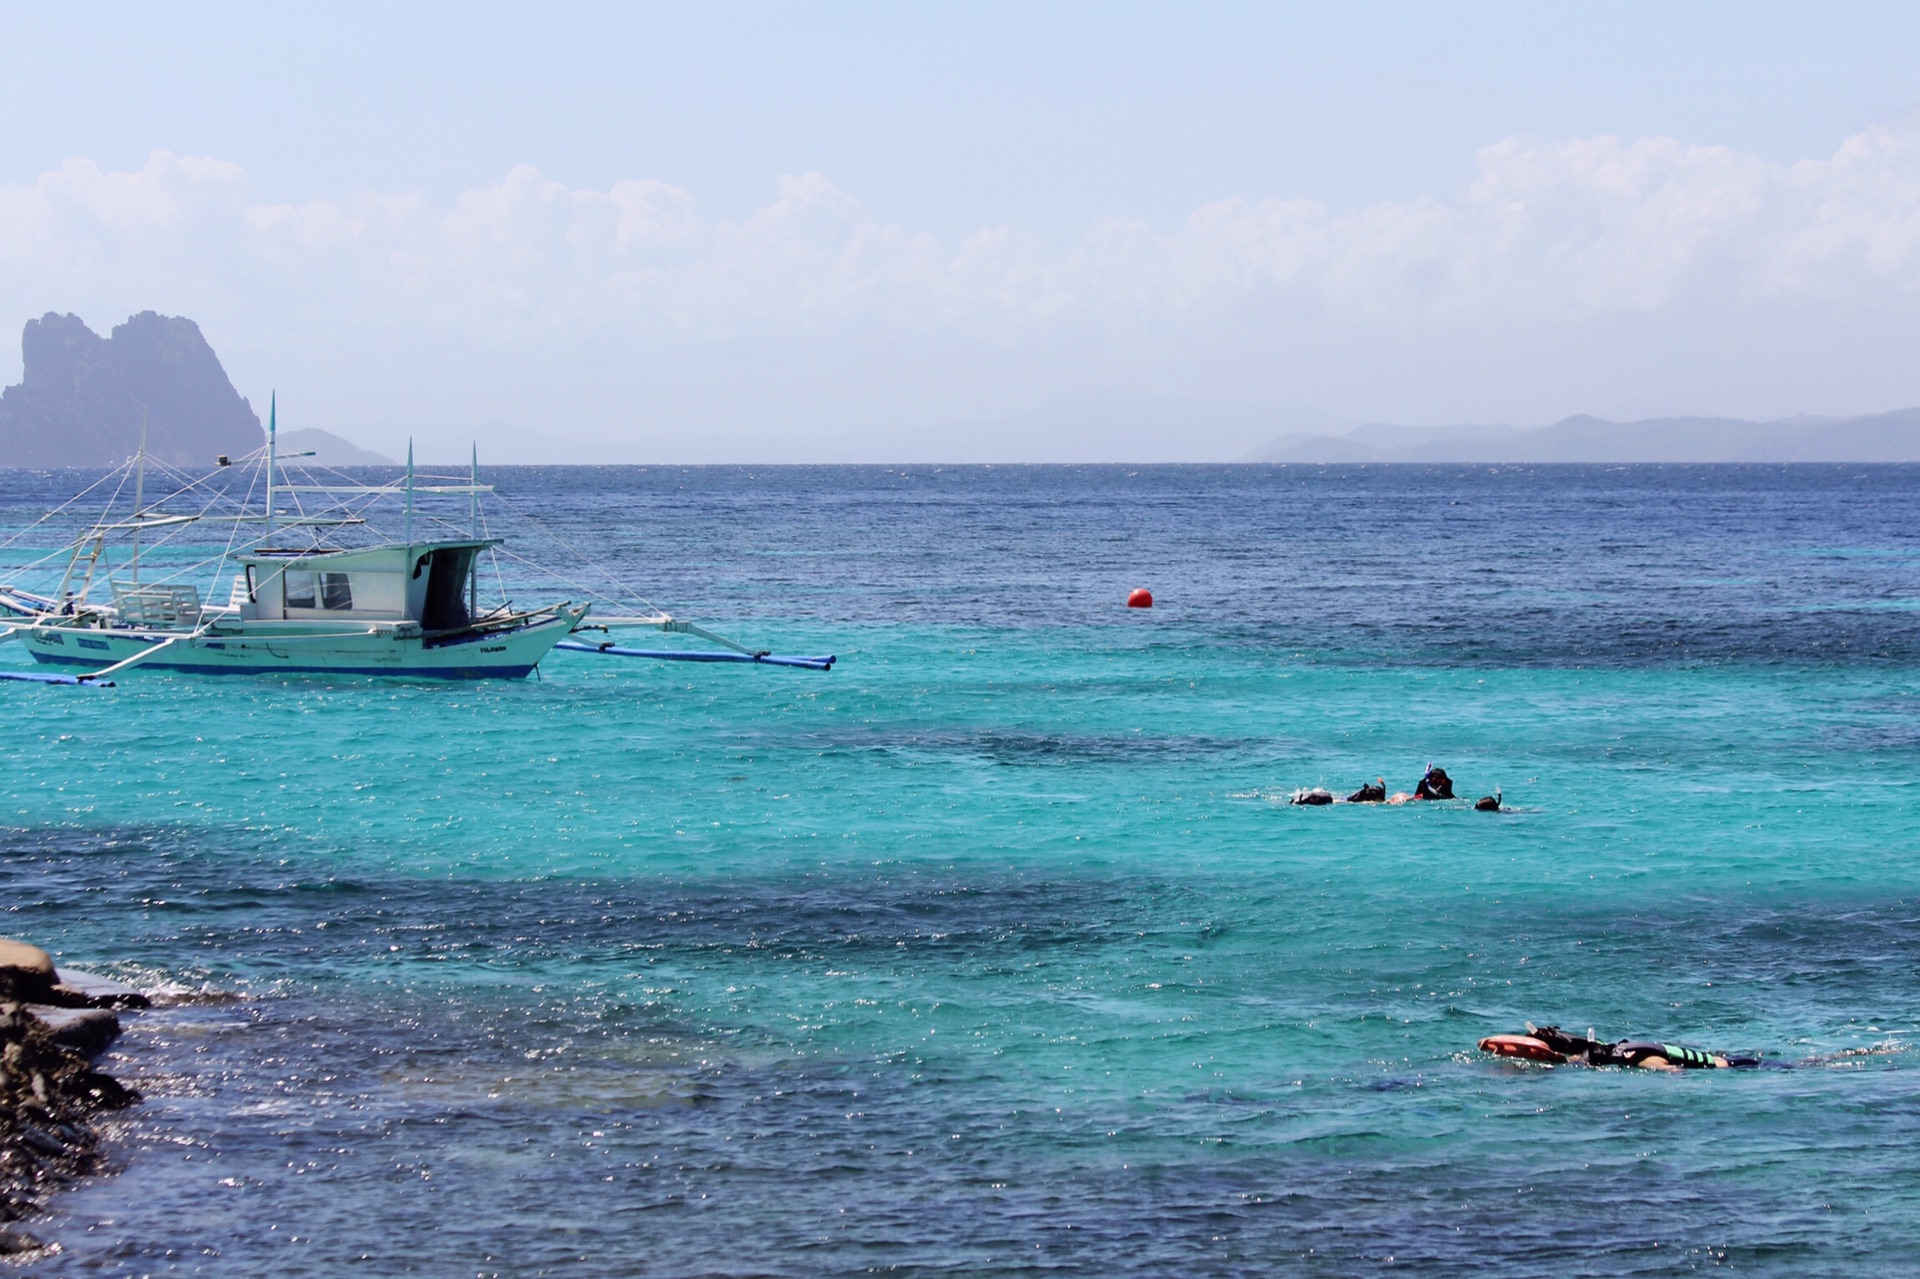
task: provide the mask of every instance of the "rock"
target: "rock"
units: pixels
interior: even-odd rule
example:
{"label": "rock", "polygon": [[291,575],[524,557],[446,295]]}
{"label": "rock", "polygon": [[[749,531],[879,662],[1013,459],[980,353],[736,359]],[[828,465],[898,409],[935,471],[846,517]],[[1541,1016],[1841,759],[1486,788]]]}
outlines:
{"label": "rock", "polygon": [[[91,1117],[98,1111],[123,1107],[138,1101],[140,1095],[94,1069],[88,1059],[104,1050],[120,1032],[119,1016],[109,1008],[86,1005],[140,997],[137,992],[92,974],[73,972],[62,982],[45,950],[20,942],[0,938],[0,984],[9,992],[0,1003],[0,1257],[30,1256],[42,1247],[37,1240],[6,1225],[38,1210],[43,1193],[62,1182],[97,1169],[101,1159]],[[26,1005],[17,994],[23,990],[39,1001],[54,995],[69,1006]]]}
{"label": "rock", "polygon": [[55,968],[48,953],[36,946],[0,937],[0,1001],[45,1001],[51,993],[57,980]]}
{"label": "rock", "polygon": [[[40,1193],[52,1186],[95,1169],[99,1164],[98,1141],[90,1125],[93,1112],[124,1106],[138,1100],[138,1094],[93,1069],[84,1058],[61,1044],[53,1027],[18,1002],[0,1003],[0,1254],[31,1251],[39,1245],[28,1236],[6,1230],[3,1226],[38,1209]],[[118,1024],[115,1015],[103,1010],[47,1010],[69,1020],[68,1030],[81,1025],[97,1036],[103,1018]]]}
{"label": "rock", "polygon": [[57,981],[46,1003],[68,1008],[98,1008],[143,1009],[151,1006],[149,997],[131,987],[101,975],[72,969],[60,969],[56,974]]}
{"label": "rock", "polygon": [[76,316],[51,313],[27,323],[22,336],[23,381],[0,394],[0,466],[100,466],[117,464],[137,452],[144,410],[149,455],[170,464],[196,469],[212,467],[218,455],[241,456],[261,447],[265,440],[258,416],[232,385],[218,359],[193,320],[147,312],[133,316],[103,340]]}
{"label": "rock", "polygon": [[87,1058],[98,1056],[121,1034],[121,1025],[116,1013],[106,1008],[82,1008],[28,1005],[28,1011],[51,1030],[56,1043]]}

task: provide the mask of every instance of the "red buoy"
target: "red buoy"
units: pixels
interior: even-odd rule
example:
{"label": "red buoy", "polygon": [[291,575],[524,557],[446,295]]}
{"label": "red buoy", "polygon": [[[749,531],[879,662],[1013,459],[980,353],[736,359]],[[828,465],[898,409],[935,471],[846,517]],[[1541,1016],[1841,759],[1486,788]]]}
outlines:
{"label": "red buoy", "polygon": [[1144,588],[1136,588],[1130,592],[1126,602],[1128,608],[1153,608],[1153,598],[1151,592]]}

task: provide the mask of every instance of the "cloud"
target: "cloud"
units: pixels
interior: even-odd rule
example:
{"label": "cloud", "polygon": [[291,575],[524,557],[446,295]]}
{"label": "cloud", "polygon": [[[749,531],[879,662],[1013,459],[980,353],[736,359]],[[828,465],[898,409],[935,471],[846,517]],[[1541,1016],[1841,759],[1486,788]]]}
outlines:
{"label": "cloud", "polygon": [[[251,356],[318,380],[302,350],[347,359],[391,399],[411,357],[424,377],[476,377],[464,414],[504,401],[517,413],[553,398],[540,361],[566,365],[568,410],[595,405],[592,374],[566,353],[624,351],[658,401],[714,423],[792,420],[798,395],[825,396],[821,412],[875,425],[1027,407],[1094,387],[1185,395],[1220,386],[1241,401],[1294,391],[1356,415],[1418,403],[1442,417],[1502,408],[1467,380],[1506,373],[1522,388],[1503,415],[1520,416],[1551,397],[1550,379],[1576,391],[1627,365],[1654,399],[1709,395],[1732,367],[1691,383],[1656,358],[1703,316],[1739,325],[1762,364],[1793,359],[1790,348],[1851,349],[1848,315],[1868,315],[1907,339],[1920,334],[1920,120],[1865,129],[1825,158],[1789,164],[1667,138],[1508,139],[1479,151],[1475,180],[1453,194],[1342,209],[1295,197],[1210,202],[1170,228],[1111,218],[1064,244],[1000,225],[949,242],[887,221],[818,172],[782,177],[765,205],[734,217],[703,211],[694,193],[642,177],[594,190],[566,186],[524,165],[441,206],[411,191],[321,196],[296,204],[260,202],[239,165],[158,151],[138,170],[108,173],[83,158],[0,193],[0,296],[18,320],[44,309],[84,309],[105,325],[147,306],[193,315],[213,334],[246,330]],[[1851,373],[1920,401],[1920,388],[1884,342],[1859,343]],[[637,373],[612,371],[601,401],[630,403]],[[496,357],[503,350],[527,356],[517,382]],[[1353,386],[1369,387],[1365,403],[1329,402]],[[760,400],[727,383],[760,378]],[[435,403],[469,393],[440,385]]]}
{"label": "cloud", "polygon": [[1829,160],[1778,166],[1719,147],[1687,146],[1666,137],[1624,143],[1609,136],[1557,144],[1516,138],[1481,150],[1477,178],[1457,200],[1387,203],[1336,214],[1312,202],[1228,200],[1197,210],[1167,243],[1170,295],[1194,295],[1208,288],[1271,289],[1342,317],[1473,314],[1547,318],[1646,312],[1681,301],[1736,302],[1747,298],[1870,293],[1906,297],[1920,284],[1920,140],[1912,126],[1876,129],[1851,139]]}
{"label": "cloud", "polygon": [[73,159],[26,187],[0,187],[0,268],[9,272],[111,269],[127,259],[224,223],[243,212],[244,172],[235,164],[157,152],[139,172],[106,173],[90,160]]}

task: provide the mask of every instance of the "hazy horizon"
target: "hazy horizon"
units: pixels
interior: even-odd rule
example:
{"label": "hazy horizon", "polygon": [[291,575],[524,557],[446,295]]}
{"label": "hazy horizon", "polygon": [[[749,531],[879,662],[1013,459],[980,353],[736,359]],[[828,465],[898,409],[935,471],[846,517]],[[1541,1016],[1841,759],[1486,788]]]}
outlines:
{"label": "hazy horizon", "polygon": [[277,391],[283,426],[320,428],[382,453],[464,454],[468,439],[496,462],[752,462],[997,460],[1234,461],[1277,437],[1372,423],[1545,425],[1566,418],[1853,416],[1920,405],[1920,87],[1906,65],[1920,13],[1900,6],[1626,5],[1590,13],[1501,4],[1438,10],[1382,3],[1326,11],[1258,5],[981,7],[903,11],[881,6],[578,7],[557,15],[505,8],[344,6],[318,15],[209,4],[114,15],[10,5],[0,98],[14,127],[0,137],[0,384],[20,379],[19,325],[47,311],[75,312],[99,333],[146,309],[197,320],[240,391],[260,407]]}

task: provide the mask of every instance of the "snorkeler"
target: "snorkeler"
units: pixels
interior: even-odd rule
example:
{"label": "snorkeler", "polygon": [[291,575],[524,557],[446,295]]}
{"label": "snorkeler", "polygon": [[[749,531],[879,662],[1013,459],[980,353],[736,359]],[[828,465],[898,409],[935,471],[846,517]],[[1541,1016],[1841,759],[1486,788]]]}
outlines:
{"label": "snorkeler", "polygon": [[1763,1061],[1758,1055],[1714,1052],[1660,1042],[1624,1040],[1612,1043],[1575,1035],[1553,1026],[1537,1027],[1528,1022],[1526,1035],[1495,1035],[1479,1040],[1479,1049],[1498,1056],[1559,1064],[1670,1070],[1705,1069],[1751,1069],[1779,1064]]}
{"label": "snorkeler", "polygon": [[[1303,788],[1295,791],[1288,802],[1293,805],[1324,806],[1341,803],[1358,804],[1386,804],[1395,805],[1420,801],[1456,800],[1451,779],[1444,769],[1429,764],[1413,791],[1388,794],[1383,778],[1378,778],[1342,799],[1323,787]],[[1493,795],[1480,798],[1472,804],[1475,811],[1502,812],[1502,793],[1497,789]]]}
{"label": "snorkeler", "polygon": [[1385,798],[1385,803],[1400,804],[1417,801],[1450,800],[1454,798],[1451,780],[1444,770],[1429,764],[1412,792],[1399,792]]}
{"label": "snorkeler", "polygon": [[[1323,806],[1339,803],[1363,804],[1382,803],[1395,805],[1418,801],[1456,800],[1451,779],[1444,769],[1429,764],[1413,791],[1388,794],[1382,777],[1341,799],[1323,787],[1302,788],[1294,792],[1289,801],[1292,805]],[[1502,795],[1497,789],[1495,794],[1478,799],[1473,806],[1476,811],[1502,812]]]}

